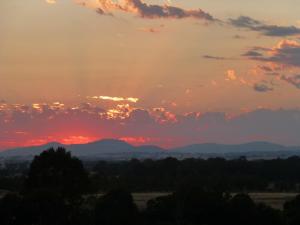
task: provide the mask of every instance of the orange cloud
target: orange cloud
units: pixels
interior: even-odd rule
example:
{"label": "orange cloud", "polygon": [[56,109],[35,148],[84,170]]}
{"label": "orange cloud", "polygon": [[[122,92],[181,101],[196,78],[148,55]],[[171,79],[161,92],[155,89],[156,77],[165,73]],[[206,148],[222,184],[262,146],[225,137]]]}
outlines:
{"label": "orange cloud", "polygon": [[47,0],[45,1],[49,4],[55,4],[56,2],[56,0]]}
{"label": "orange cloud", "polygon": [[138,145],[144,144],[150,141],[150,138],[144,137],[122,137],[118,139],[121,140],[131,144]]}
{"label": "orange cloud", "polygon": [[58,142],[60,143],[69,145],[70,144],[83,144],[90,143],[94,141],[99,140],[99,136],[97,139],[96,137],[84,136],[78,135],[80,136],[69,136],[59,139]]}
{"label": "orange cloud", "polygon": [[92,97],[87,97],[89,98],[96,99],[107,100],[117,102],[122,102],[126,101],[128,102],[137,103],[139,100],[139,98],[130,97],[124,98],[125,97],[120,97],[104,96],[94,96]]}
{"label": "orange cloud", "polygon": [[229,69],[231,70],[227,70],[227,75],[226,73],[227,77],[226,80],[230,81],[234,81],[237,80],[237,76],[235,70]]}
{"label": "orange cloud", "polygon": [[99,14],[103,15],[112,15],[112,11],[120,11],[137,15],[142,18],[154,19],[157,18],[171,18],[175,19],[192,18],[200,20],[211,21],[217,21],[213,16],[206,12],[201,9],[194,9],[188,10],[173,6],[171,6],[169,2],[163,5],[149,4],[146,3],[141,0],[74,0],[76,3],[86,7],[95,9]]}

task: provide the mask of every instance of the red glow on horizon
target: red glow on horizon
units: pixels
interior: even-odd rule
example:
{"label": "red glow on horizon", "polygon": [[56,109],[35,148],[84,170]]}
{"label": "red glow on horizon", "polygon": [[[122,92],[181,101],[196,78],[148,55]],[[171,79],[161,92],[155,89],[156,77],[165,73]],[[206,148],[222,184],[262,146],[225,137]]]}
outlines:
{"label": "red glow on horizon", "polygon": [[122,137],[118,139],[121,140],[133,145],[142,145],[147,143],[151,141],[151,139],[146,137]]}
{"label": "red glow on horizon", "polygon": [[185,144],[180,138],[175,139],[173,138],[164,138],[152,137],[134,136],[128,136],[119,138],[118,139],[126,142],[134,146],[152,145],[163,148],[167,149],[172,148],[177,146],[181,146]]}
{"label": "red glow on horizon", "polygon": [[64,138],[57,142],[68,145],[75,144],[85,144],[93,142],[99,140],[99,138],[87,136],[71,136]]}
{"label": "red glow on horizon", "polygon": [[129,137],[131,136],[121,137],[108,137],[104,136],[100,137],[89,135],[65,135],[65,136],[56,134],[58,135],[52,135],[47,137],[35,138],[30,139],[25,141],[20,141],[22,140],[12,142],[10,143],[3,143],[4,150],[5,149],[23,147],[39,146],[54,142],[56,142],[65,145],[81,144],[85,144],[94,142],[99,141],[103,139],[112,139],[121,140],[125,142],[135,146],[148,145],[154,145],[166,148],[167,148],[173,145],[169,143],[166,143],[171,141],[169,140],[170,141],[163,140],[159,138],[144,137],[140,136],[136,137],[136,136]]}
{"label": "red glow on horizon", "polygon": [[57,142],[61,144],[67,145],[78,144],[85,144],[90,143],[96,141],[100,139],[100,137],[91,136],[77,135],[69,135],[71,136],[59,137],[50,137],[38,139],[33,139],[26,142],[22,144],[19,144],[18,147],[34,146],[38,146],[53,142]]}

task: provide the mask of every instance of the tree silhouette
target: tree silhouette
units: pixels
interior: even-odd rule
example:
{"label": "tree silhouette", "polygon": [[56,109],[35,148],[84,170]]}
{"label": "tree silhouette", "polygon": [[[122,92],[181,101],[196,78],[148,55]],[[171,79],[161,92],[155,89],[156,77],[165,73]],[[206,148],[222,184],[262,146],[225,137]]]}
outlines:
{"label": "tree silhouette", "polygon": [[254,225],[256,220],[256,206],[253,200],[246,194],[237,194],[230,200],[229,205],[229,213],[230,213],[229,217],[231,224],[237,225],[241,224],[246,225]]}
{"label": "tree silhouette", "polygon": [[21,197],[15,194],[8,194],[1,199],[0,200],[0,224],[5,225],[12,225],[17,223],[17,218],[20,208],[22,199],[21,198]]}
{"label": "tree silhouette", "polygon": [[80,196],[88,191],[89,186],[89,182],[88,175],[83,166],[80,160],[74,157],[68,152],[63,148],[58,148],[56,151],[52,148],[46,151],[45,151],[38,156],[36,156],[30,166],[28,176],[25,182],[24,193],[25,195],[29,195],[35,192],[46,191],[50,191],[54,193],[58,196],[68,201],[80,198]]}
{"label": "tree silhouette", "polygon": [[285,203],[284,208],[284,214],[287,219],[287,225],[296,225],[300,224],[300,195],[297,196],[292,200]]}
{"label": "tree silhouette", "polygon": [[39,225],[67,225],[70,219],[68,215],[70,207],[66,204],[63,198],[62,198],[54,192],[50,190],[42,190],[38,191],[32,192],[24,197],[22,203],[18,218],[18,222],[24,225],[30,225],[34,224]]}
{"label": "tree silhouette", "polygon": [[99,199],[96,204],[95,211],[95,219],[96,225],[132,225],[137,224],[137,220],[138,212],[136,205],[134,204],[132,195],[128,192],[119,188],[118,190],[114,190],[108,193]]}

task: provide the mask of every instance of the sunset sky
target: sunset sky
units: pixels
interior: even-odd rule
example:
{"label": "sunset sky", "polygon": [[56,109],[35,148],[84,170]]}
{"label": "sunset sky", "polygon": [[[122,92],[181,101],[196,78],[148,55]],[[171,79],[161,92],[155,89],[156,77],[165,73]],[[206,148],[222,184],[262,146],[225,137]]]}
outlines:
{"label": "sunset sky", "polygon": [[300,145],[300,17],[299,0],[287,0],[283,1],[265,0],[242,1],[236,0],[50,0],[0,0],[0,150],[21,146],[37,145],[55,141],[67,144],[90,142],[105,138],[114,138],[124,140],[136,145],[153,144],[165,147],[171,147],[189,144],[210,142],[234,144],[255,141],[267,141],[287,145]]}

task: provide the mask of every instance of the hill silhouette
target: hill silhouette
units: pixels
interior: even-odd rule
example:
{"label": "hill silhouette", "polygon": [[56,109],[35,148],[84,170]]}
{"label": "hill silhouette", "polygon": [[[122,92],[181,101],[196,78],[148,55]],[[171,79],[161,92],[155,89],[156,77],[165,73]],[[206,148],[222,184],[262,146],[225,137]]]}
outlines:
{"label": "hill silhouette", "polygon": [[300,155],[300,147],[291,147],[265,142],[253,142],[235,145],[230,145],[211,143],[197,144],[180,147],[178,148],[164,149],[158,146],[148,145],[135,146],[121,140],[111,139],[104,139],[95,142],[84,144],[80,144],[66,145],[54,142],[39,146],[17,148],[4,151],[0,153],[0,157],[5,158],[22,158],[29,159],[39,154],[46,149],[53,147],[55,148],[60,147],[64,147],[75,156],[83,158],[100,159],[115,159],[146,158],[155,158],[174,157],[178,158],[199,157],[227,157],[231,158],[236,157],[246,156],[258,158],[265,158],[288,157],[294,155]]}

